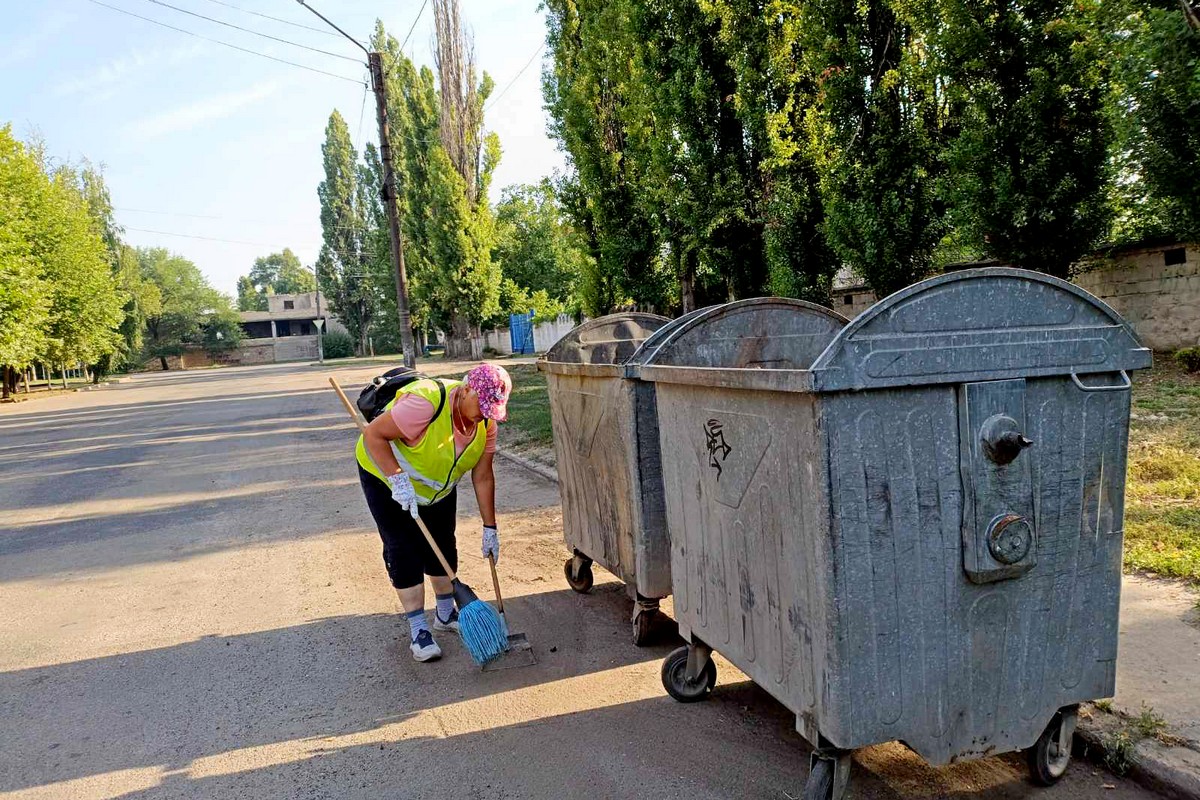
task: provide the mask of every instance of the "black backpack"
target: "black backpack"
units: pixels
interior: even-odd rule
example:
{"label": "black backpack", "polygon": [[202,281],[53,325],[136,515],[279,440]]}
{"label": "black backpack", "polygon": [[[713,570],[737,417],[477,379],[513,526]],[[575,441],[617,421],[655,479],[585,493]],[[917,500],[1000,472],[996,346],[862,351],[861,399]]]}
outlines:
{"label": "black backpack", "polygon": [[[360,392],[356,404],[368,422],[372,421],[384,411],[386,407],[395,397],[401,388],[413,382],[429,377],[413,369],[401,366],[376,377]],[[445,384],[441,381],[435,381],[439,388],[439,399],[432,418],[436,418],[443,410],[446,398]]]}

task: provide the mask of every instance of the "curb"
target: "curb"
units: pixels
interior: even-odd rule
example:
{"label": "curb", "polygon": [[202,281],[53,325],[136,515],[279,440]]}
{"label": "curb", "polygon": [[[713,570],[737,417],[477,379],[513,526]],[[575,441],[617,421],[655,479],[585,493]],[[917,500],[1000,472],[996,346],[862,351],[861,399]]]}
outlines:
{"label": "curb", "polygon": [[[559,480],[557,470],[553,468],[538,463],[518,455],[497,449],[497,455],[527,470],[532,472],[545,479],[557,484]],[[1200,800],[1199,796],[1196,800]]]}
{"label": "curb", "polygon": [[[1128,777],[1148,789],[1177,800],[1200,800],[1200,752],[1185,746],[1167,746],[1154,739],[1143,739],[1134,745]],[[1081,713],[1075,735],[1083,743],[1085,756],[1101,763],[1109,752],[1105,735],[1121,727],[1116,716],[1092,707],[1088,717]]]}

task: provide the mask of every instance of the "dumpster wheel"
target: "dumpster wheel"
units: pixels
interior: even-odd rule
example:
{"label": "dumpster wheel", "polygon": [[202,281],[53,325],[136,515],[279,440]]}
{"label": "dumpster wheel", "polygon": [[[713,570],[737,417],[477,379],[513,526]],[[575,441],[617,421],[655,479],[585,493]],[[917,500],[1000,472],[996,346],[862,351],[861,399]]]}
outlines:
{"label": "dumpster wheel", "polygon": [[810,758],[810,772],[802,793],[802,800],[840,800],[845,797],[850,775],[851,755],[850,751],[830,749],[821,749],[813,752]]}
{"label": "dumpster wheel", "polygon": [[685,645],[671,652],[664,661],[661,673],[662,683],[669,695],[677,701],[685,703],[695,702],[705,699],[715,685],[717,676],[715,664],[710,654],[699,677],[696,681],[688,681],[686,677],[689,650],[689,646]]}
{"label": "dumpster wheel", "polygon": [[1029,748],[1026,752],[1028,764],[1033,782],[1042,786],[1051,786],[1063,777],[1071,761],[1071,747],[1077,716],[1077,712],[1075,706],[1058,710],[1033,747]]}
{"label": "dumpster wheel", "polygon": [[659,612],[655,609],[638,611],[633,618],[632,625],[633,643],[639,647],[644,646],[650,643],[652,637],[655,621]]}
{"label": "dumpster wheel", "polygon": [[[564,571],[567,583],[575,592],[586,593],[593,587],[594,578],[590,561],[574,556],[566,560],[564,567]],[[579,558],[578,568],[574,565]]]}

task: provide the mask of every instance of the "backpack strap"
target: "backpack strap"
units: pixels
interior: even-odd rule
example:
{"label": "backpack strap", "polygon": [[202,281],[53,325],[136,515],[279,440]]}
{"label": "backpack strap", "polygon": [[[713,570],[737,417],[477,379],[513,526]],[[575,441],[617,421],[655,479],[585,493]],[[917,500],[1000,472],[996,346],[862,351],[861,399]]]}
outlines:
{"label": "backpack strap", "polygon": [[431,420],[436,419],[440,414],[444,408],[447,394],[445,384],[442,380],[436,379],[434,382],[438,385],[439,391],[439,400]]}

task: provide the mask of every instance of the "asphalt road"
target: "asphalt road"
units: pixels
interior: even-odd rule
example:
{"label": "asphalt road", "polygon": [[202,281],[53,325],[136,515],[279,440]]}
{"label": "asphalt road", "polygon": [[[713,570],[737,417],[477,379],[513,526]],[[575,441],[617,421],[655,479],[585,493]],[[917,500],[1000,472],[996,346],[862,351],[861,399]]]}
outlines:
{"label": "asphalt road", "polygon": [[[667,620],[657,646],[638,650],[629,640],[627,600],[620,586],[599,573],[592,594],[580,596],[565,587],[557,490],[543,480],[501,461],[498,472],[503,545],[501,567],[512,629],[528,632],[540,662],[533,667],[480,674],[457,642],[443,636],[444,660],[424,666],[410,661],[404,624],[382,569],[379,543],[356,482],[350,423],[316,367],[272,366],[143,376],[115,387],[0,407],[0,798],[609,798],[797,798],[801,794],[809,756],[787,711],[724,662],[710,702],[686,706],[666,698],[659,679],[660,659],[678,643]],[[1077,763],[1059,786],[1045,791],[1029,785],[1020,759],[1009,756],[933,770],[898,744],[865,749],[855,758],[854,798],[1141,798],[1154,796],[1087,763]],[[489,598],[485,568],[478,554],[478,519],[467,490],[459,509],[463,577]],[[380,368],[359,366],[337,372],[348,387],[362,383]]]}

